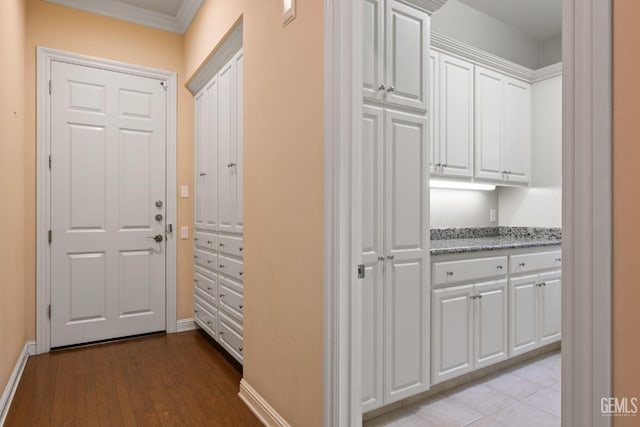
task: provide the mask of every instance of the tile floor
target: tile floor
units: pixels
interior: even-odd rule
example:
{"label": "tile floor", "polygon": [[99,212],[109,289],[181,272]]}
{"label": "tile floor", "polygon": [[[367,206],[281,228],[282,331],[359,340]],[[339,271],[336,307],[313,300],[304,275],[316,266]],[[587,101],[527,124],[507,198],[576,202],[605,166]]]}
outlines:
{"label": "tile floor", "polygon": [[457,426],[490,427],[514,426],[523,427],[561,427],[561,398],[560,394],[561,362],[560,351],[543,355],[523,364],[496,373],[492,375],[446,391],[429,399],[364,422],[365,427],[391,426],[396,427],[453,427]]}

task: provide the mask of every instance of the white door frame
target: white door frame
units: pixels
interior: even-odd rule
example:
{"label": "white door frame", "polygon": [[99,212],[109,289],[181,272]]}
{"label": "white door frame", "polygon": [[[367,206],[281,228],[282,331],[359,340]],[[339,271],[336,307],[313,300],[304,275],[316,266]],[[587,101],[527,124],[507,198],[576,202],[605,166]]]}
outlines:
{"label": "white door frame", "polygon": [[38,354],[50,351],[50,320],[47,313],[47,309],[50,302],[50,247],[48,243],[48,231],[50,227],[50,176],[48,164],[51,143],[50,138],[50,121],[49,82],[51,78],[51,62],[57,61],[129,74],[158,80],[158,84],[164,81],[167,89],[166,146],[166,224],[173,227],[173,233],[166,233],[166,332],[171,333],[177,331],[176,309],[176,181],[177,76],[175,72],[167,71],[72,53],[38,46],[37,51],[37,235],[36,324],[36,346]]}
{"label": "white door frame", "polygon": [[[600,399],[612,395],[612,67],[612,0],[563,0],[563,316],[562,422],[567,426],[611,426],[611,418],[600,415]],[[355,243],[360,241],[357,219],[362,204],[353,189],[358,187],[361,141],[361,119],[362,97],[361,86],[362,34],[361,1],[325,0],[324,173],[324,318],[323,414],[325,426],[361,426],[360,401],[360,351],[359,328],[360,305],[356,293],[356,268],[360,255]],[[408,0],[435,11],[447,0]]]}

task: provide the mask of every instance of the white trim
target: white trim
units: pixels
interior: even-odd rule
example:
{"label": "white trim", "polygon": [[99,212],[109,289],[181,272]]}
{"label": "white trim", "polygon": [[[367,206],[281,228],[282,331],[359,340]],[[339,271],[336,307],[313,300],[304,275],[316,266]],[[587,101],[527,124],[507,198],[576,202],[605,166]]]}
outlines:
{"label": "white trim", "polygon": [[196,324],[193,318],[189,319],[181,319],[177,321],[177,325],[176,332],[180,333],[181,332],[189,331],[197,329],[196,328]]}
{"label": "white trim", "polygon": [[[289,0],[290,4],[288,9],[284,8],[283,9],[283,27],[287,25],[296,18],[296,0]],[[283,0],[283,4],[284,4],[286,8],[286,0]]]}
{"label": "white trim", "polygon": [[32,340],[31,341],[27,341],[27,349],[28,355],[32,356],[37,354],[36,349],[36,342]]}
{"label": "white trim", "polygon": [[126,21],[167,31],[181,34],[185,33],[193,20],[202,4],[203,0],[184,0],[175,17],[174,16],[150,10],[115,0],[108,1],[100,0],[46,0],[46,1],[69,7]]}
{"label": "white trim", "polygon": [[359,183],[358,163],[352,160],[361,149],[362,85],[362,1],[325,0],[324,51],[324,211],[323,244],[324,248],[323,285],[324,334],[323,339],[323,426],[354,426],[363,424],[360,397],[360,340],[351,338],[360,336],[359,308],[356,265],[360,263],[362,253],[352,246],[351,241],[361,241],[357,236],[361,227],[354,227],[353,222],[359,213],[361,192],[352,193],[352,187]]}
{"label": "white trim", "polygon": [[554,64],[538,69],[534,71],[532,76],[531,83],[535,83],[552,78],[562,76],[563,69],[562,62]]}
{"label": "white trim", "polygon": [[500,72],[514,78],[530,82],[534,75],[534,70],[497,56],[452,38],[436,32],[431,32],[431,48],[436,51],[443,51],[447,54],[453,55],[458,57],[489,68],[495,71]]}
{"label": "white trim", "polygon": [[11,403],[19,384],[25,366],[29,356],[29,347],[31,342],[26,342],[19,356],[15,366],[10,376],[2,394],[0,397],[0,426],[3,426],[9,411]]}
{"label": "white trim", "polygon": [[233,58],[243,46],[243,22],[241,21],[230,32],[225,38],[223,42],[216,48],[214,53],[201,68],[197,73],[187,84],[188,89],[194,95],[200,92],[209,81],[217,74],[219,70]]}
{"label": "white trim", "polygon": [[270,427],[292,427],[255,389],[250,386],[244,378],[240,381],[240,390],[238,396],[265,426]]}
{"label": "white trim", "polygon": [[563,315],[562,424],[568,426],[611,426],[612,418],[600,414],[600,398],[612,396],[612,30],[612,0],[564,0],[563,11],[563,242]]}
{"label": "white trim", "polygon": [[426,12],[431,15],[443,6],[448,0],[401,0],[408,4],[418,8]]}
{"label": "white trim", "polygon": [[177,220],[176,211],[177,201],[176,168],[177,150],[176,143],[177,121],[177,76],[175,72],[157,69],[71,53],[38,46],[37,51],[37,276],[36,299],[36,333],[37,353],[44,353],[50,351],[50,324],[47,314],[47,308],[50,302],[50,292],[49,279],[50,275],[49,248],[47,237],[50,216],[48,158],[50,151],[50,117],[48,85],[53,60],[145,77],[165,81],[167,86],[167,110],[166,127],[167,131],[166,152],[166,224],[172,224],[174,233],[167,233],[166,250],[166,333],[176,332],[176,238]]}

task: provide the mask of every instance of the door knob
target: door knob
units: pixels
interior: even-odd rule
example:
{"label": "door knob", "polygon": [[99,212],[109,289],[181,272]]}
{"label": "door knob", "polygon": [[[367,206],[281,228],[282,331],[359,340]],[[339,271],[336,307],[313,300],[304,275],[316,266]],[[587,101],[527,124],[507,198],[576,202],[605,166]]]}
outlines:
{"label": "door knob", "polygon": [[163,236],[160,234],[158,234],[154,236],[147,237],[148,239],[152,239],[159,243],[163,241]]}

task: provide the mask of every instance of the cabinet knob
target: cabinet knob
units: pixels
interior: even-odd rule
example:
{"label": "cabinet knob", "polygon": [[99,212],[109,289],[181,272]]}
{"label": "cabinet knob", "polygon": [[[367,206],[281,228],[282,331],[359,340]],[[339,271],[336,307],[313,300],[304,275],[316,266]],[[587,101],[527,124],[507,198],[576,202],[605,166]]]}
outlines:
{"label": "cabinet knob", "polygon": [[219,294],[220,299],[221,298],[224,298],[225,295],[223,294]]}
{"label": "cabinet knob", "polygon": [[451,271],[447,271],[446,274],[448,276],[453,276],[454,273]]}
{"label": "cabinet knob", "polygon": [[212,289],[212,287],[207,287],[207,290],[211,291]]}
{"label": "cabinet knob", "polygon": [[238,308],[239,306],[239,310],[240,308],[242,311],[243,307],[243,304],[239,304]]}
{"label": "cabinet knob", "polygon": [[222,264],[220,265],[219,266],[220,269],[224,269],[225,267],[226,266]]}
{"label": "cabinet knob", "polygon": [[194,283],[198,283],[200,281],[198,279],[194,279]]}
{"label": "cabinet knob", "polygon": [[196,255],[194,255],[194,259],[198,259],[198,256]]}
{"label": "cabinet knob", "polygon": [[239,250],[241,253],[243,251],[243,247],[240,247]]}
{"label": "cabinet knob", "polygon": [[243,347],[239,347],[238,351],[241,353],[243,352]]}
{"label": "cabinet knob", "polygon": [[521,267],[525,267],[526,264],[523,262],[524,263],[519,263],[520,268]]}
{"label": "cabinet knob", "polygon": [[208,245],[209,244],[212,244],[213,242],[209,240],[207,240]]}
{"label": "cabinet knob", "polygon": [[219,243],[219,247],[224,247],[224,243]]}
{"label": "cabinet knob", "polygon": [[238,273],[240,274],[238,275],[243,276],[243,272],[242,271]]}
{"label": "cabinet knob", "polygon": [[556,257],[555,262],[560,262],[563,260],[561,258],[557,258]]}
{"label": "cabinet knob", "polygon": [[546,282],[542,282],[541,285],[541,286],[545,286],[546,288]]}
{"label": "cabinet knob", "polygon": [[385,257],[383,256],[378,256],[378,261],[384,261],[385,259]]}
{"label": "cabinet knob", "polygon": [[382,84],[378,87],[378,91],[382,91],[386,90],[386,86],[383,84]]}
{"label": "cabinet knob", "polygon": [[497,269],[502,270],[503,268],[503,266],[501,265],[497,265]]}
{"label": "cabinet knob", "polygon": [[442,164],[441,167],[444,168],[448,166],[448,164]]}
{"label": "cabinet knob", "polygon": [[391,93],[395,91],[395,87],[393,85],[391,86],[387,89],[388,94],[389,93]]}
{"label": "cabinet knob", "polygon": [[472,295],[470,296],[469,297],[469,298],[474,300],[478,298],[478,296],[476,295]]}
{"label": "cabinet knob", "polygon": [[388,255],[387,254],[387,259],[392,260],[394,260],[395,256],[392,254]]}
{"label": "cabinet knob", "polygon": [[441,165],[441,163],[436,163],[435,166],[437,168],[439,168]]}

